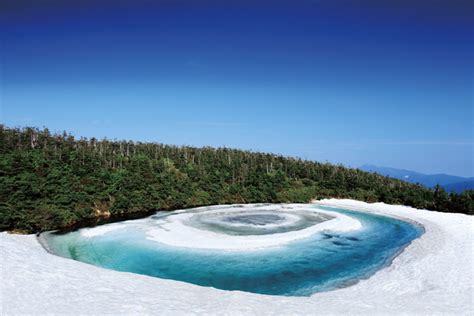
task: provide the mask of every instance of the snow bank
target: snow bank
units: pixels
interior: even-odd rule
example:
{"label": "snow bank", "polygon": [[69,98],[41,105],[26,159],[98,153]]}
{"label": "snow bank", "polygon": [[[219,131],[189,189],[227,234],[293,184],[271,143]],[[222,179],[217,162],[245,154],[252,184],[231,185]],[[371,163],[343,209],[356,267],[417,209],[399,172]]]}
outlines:
{"label": "snow bank", "polygon": [[461,214],[448,214],[414,209],[402,206],[391,206],[380,203],[370,204],[348,200],[325,200],[317,203],[321,205],[357,209],[412,220],[424,225],[426,232],[405,249],[387,268],[381,270],[367,280],[363,280],[352,286],[329,292],[317,293],[310,297],[292,297],[270,296],[234,291],[224,291],[185,283],[104,269],[49,254],[39,244],[33,235],[22,236],[0,233],[1,279],[0,313],[6,315],[29,314],[181,314],[258,314],[262,315],[307,314],[380,314],[422,314],[426,315],[441,314],[466,315],[474,313],[473,298],[474,217]]}

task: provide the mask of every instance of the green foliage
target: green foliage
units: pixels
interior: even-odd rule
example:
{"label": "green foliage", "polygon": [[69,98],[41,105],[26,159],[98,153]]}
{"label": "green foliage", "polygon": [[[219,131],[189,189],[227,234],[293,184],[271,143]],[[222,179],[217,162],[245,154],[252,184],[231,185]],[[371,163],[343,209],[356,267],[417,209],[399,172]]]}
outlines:
{"label": "green foliage", "polygon": [[307,202],[314,198],[350,198],[371,202],[382,201],[387,203],[408,205],[440,211],[473,214],[474,191],[467,191],[461,194],[447,193],[440,187],[431,190],[421,186],[365,172],[355,169],[269,154],[223,148],[209,148],[179,147],[161,144],[76,138],[66,133],[52,135],[47,129],[41,130],[33,128],[16,129],[0,126],[0,230],[18,230],[33,232],[67,227],[100,216],[110,216],[114,218],[127,218],[157,210],[167,210],[213,204],[267,202]]}

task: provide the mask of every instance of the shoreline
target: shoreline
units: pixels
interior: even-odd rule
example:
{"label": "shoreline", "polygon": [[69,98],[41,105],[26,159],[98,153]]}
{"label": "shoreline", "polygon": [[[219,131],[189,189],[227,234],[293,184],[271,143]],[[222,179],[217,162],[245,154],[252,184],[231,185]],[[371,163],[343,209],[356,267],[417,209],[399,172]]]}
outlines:
{"label": "shoreline", "polygon": [[4,262],[2,268],[2,290],[1,309],[4,314],[38,313],[63,314],[91,313],[144,314],[202,313],[211,314],[322,314],[453,314],[462,315],[473,313],[473,239],[474,217],[462,214],[443,213],[377,203],[371,204],[350,200],[331,200],[317,201],[317,205],[347,208],[389,216],[418,223],[424,227],[425,233],[410,243],[385,267],[365,279],[358,280],[355,284],[340,289],[316,293],[308,297],[288,297],[262,295],[236,291],[225,291],[185,283],[104,269],[49,254],[39,243],[34,235],[16,235],[0,234],[0,249]]}

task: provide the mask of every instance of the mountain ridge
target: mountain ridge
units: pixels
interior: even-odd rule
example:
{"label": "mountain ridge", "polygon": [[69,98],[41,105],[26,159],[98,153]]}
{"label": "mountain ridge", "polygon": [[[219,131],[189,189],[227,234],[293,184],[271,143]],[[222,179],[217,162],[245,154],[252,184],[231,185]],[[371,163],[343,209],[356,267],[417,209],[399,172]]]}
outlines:
{"label": "mountain ridge", "polygon": [[371,172],[374,172],[380,175],[387,176],[412,183],[418,183],[430,188],[432,188],[439,184],[441,186],[447,191],[462,192],[462,191],[474,188],[474,177],[464,177],[451,175],[442,173],[436,174],[426,174],[405,169],[400,169],[389,167],[384,167],[366,164],[359,167],[360,170]]}

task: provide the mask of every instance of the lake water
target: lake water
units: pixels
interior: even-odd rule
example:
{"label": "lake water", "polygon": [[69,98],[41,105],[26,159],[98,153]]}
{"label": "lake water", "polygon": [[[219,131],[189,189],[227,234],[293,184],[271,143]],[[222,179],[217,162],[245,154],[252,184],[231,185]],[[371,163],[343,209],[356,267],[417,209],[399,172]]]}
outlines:
{"label": "lake water", "polygon": [[[290,207],[283,205],[267,205],[263,206],[231,206],[195,209],[186,212],[158,213],[146,219],[129,221],[90,228],[59,235],[46,233],[45,238],[50,250],[57,255],[88,263],[105,268],[142,274],[165,279],[170,279],[227,290],[235,290],[274,295],[307,296],[320,291],[325,291],[349,285],[362,278],[366,278],[385,266],[413,240],[421,236],[425,230],[420,226],[394,218],[355,211],[310,205]],[[296,237],[320,225],[328,225],[343,215],[359,222],[361,228],[350,230],[338,229],[337,225],[321,230],[301,239]],[[222,238],[221,243],[236,240],[244,246],[241,250],[217,249],[206,249],[206,241]],[[273,237],[278,240],[285,236],[292,236],[286,241],[252,249],[252,240],[264,239],[271,242]],[[183,245],[188,241],[190,246],[179,246],[161,241],[159,236],[175,236],[182,239]],[[179,235],[186,230],[191,231],[190,235]],[[155,231],[154,238],[150,238],[150,230]]]}

